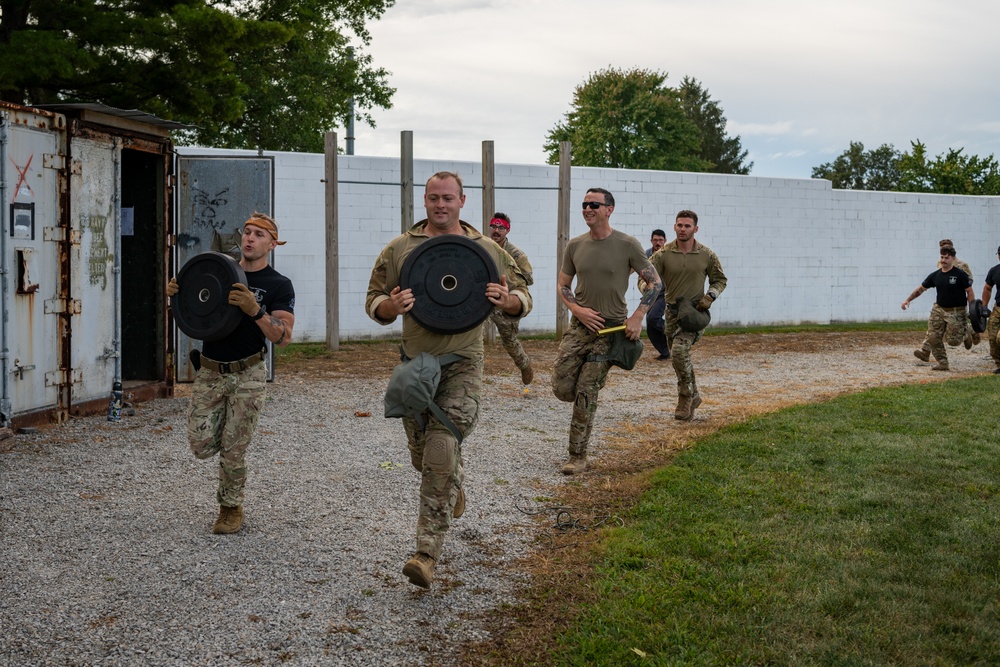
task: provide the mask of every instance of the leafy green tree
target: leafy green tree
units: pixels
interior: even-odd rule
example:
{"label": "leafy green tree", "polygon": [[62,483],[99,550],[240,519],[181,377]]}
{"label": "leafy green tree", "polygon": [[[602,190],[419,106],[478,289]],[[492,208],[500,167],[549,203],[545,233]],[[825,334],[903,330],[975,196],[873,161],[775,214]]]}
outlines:
{"label": "leafy green tree", "polygon": [[712,164],[709,170],[714,173],[737,174],[745,175],[750,173],[754,162],[745,162],[749,152],[742,147],[740,136],[731,137],[726,134],[727,120],[718,102],[711,99],[708,92],[697,80],[690,77],[684,77],[678,90],[682,107],[687,117],[695,124],[699,131],[700,141],[699,158]]}
{"label": "leafy green tree", "polygon": [[[322,132],[347,117],[349,101],[354,96],[358,108],[389,107],[393,90],[386,83],[387,72],[373,67],[370,55],[348,56],[350,34],[369,44],[365,23],[378,18],[394,0],[115,0],[0,0],[0,99],[25,104],[95,101],[123,108],[138,108],[163,117],[196,125],[200,128],[179,138],[222,146],[284,150],[317,150],[322,148]],[[362,120],[372,123],[370,116],[363,113]]]}
{"label": "leafy green tree", "polygon": [[580,165],[654,170],[705,171],[711,166],[710,162],[699,157],[700,148],[698,127],[685,115],[678,93],[664,84],[667,74],[643,69],[624,70],[609,68],[590,75],[585,83],[575,88],[571,112],[548,133],[544,146],[550,164],[557,164],[560,141],[571,141],[573,145],[573,162]]}
{"label": "leafy green tree", "polygon": [[833,161],[813,168],[812,177],[830,180],[834,188],[843,189],[892,191],[898,190],[901,177],[898,164],[900,156],[897,150],[890,144],[885,144],[872,151],[866,151],[862,142],[851,142],[849,148]]}
{"label": "leafy green tree", "polygon": [[944,154],[938,155],[934,160],[928,161],[925,145],[918,141],[911,142],[912,152],[904,154],[900,160],[900,169],[903,175],[902,185],[909,191],[967,195],[1000,195],[1000,167],[992,154],[985,159],[975,155],[968,156],[963,154],[963,149],[950,149]]}
{"label": "leafy green tree", "polygon": [[913,140],[910,152],[900,154],[891,144],[885,144],[873,151],[866,151],[861,142],[851,142],[849,148],[832,162],[813,168],[811,176],[830,180],[835,188],[845,189],[918,192],[970,195],[1000,195],[1000,167],[992,154],[985,158],[963,155],[963,149],[952,149],[929,160],[925,144]]}

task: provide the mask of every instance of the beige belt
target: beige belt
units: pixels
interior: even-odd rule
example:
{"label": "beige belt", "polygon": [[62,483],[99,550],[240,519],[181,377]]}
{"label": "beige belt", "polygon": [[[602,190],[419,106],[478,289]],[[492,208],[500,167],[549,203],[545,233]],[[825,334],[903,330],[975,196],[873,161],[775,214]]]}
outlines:
{"label": "beige belt", "polygon": [[250,368],[266,358],[266,348],[246,358],[229,362],[219,362],[201,355],[200,364],[205,367],[220,373],[225,373],[240,372]]}

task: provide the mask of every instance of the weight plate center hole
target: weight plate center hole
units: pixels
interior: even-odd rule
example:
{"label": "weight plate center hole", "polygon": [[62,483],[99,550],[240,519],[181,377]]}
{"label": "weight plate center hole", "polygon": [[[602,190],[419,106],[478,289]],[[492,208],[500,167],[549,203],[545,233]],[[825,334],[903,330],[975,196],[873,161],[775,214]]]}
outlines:
{"label": "weight plate center hole", "polygon": [[450,292],[455,290],[458,286],[458,282],[454,275],[444,275],[441,280],[441,285],[443,289]]}
{"label": "weight plate center hole", "polygon": [[198,294],[198,298],[201,303],[207,303],[211,297],[211,293],[209,289],[203,287]]}

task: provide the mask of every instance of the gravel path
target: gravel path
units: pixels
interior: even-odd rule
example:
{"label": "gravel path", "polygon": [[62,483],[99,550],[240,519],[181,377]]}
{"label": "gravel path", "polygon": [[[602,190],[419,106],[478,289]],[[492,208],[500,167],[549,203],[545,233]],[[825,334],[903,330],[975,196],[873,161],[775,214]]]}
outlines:
{"label": "gravel path", "polygon": [[[134,414],[113,425],[98,415],[0,441],[0,665],[453,665],[459,645],[485,637],[481,613],[515,601],[527,578],[502,567],[530,550],[540,528],[526,512],[544,508],[545,496],[560,484],[570,407],[551,397],[546,365],[539,364],[534,386],[524,393],[508,362],[502,373],[490,374],[480,424],[465,445],[468,509],[449,534],[433,587],[426,592],[407,583],[399,570],[413,549],[418,474],[410,467],[399,421],[380,417],[385,377],[360,377],[321,381],[278,375],[250,453],[245,530],[234,536],[212,536],[216,464],[194,460],[186,447],[186,397],[136,404]],[[934,373],[911,357],[912,342],[885,345],[857,344],[842,336],[826,349],[772,352],[761,336],[708,338],[695,351],[704,404],[696,417],[699,424],[736,418],[762,399],[772,406],[806,401],[876,385],[950,378],[993,370],[983,347],[952,355],[952,373]],[[596,431],[608,436],[623,422],[649,422],[672,412],[675,396],[671,368],[646,357],[636,375],[614,370],[601,398]],[[665,430],[691,428],[667,418],[659,426]],[[649,387],[663,394],[651,396],[640,378],[655,378]],[[600,441],[593,449],[600,466]]]}

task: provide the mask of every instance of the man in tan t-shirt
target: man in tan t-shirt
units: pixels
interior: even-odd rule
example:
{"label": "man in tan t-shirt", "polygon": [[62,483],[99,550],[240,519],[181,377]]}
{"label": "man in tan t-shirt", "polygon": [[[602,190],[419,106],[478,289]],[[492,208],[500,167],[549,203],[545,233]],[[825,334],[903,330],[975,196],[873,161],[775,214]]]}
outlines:
{"label": "man in tan t-shirt", "polygon": [[[613,194],[602,188],[590,188],[584,197],[582,213],[590,231],[570,240],[565,249],[558,278],[559,295],[572,313],[571,325],[561,340],[552,375],[553,392],[560,400],[574,404],[569,436],[569,458],[560,471],[569,475],[585,472],[587,465],[587,452],[600,389],[604,386],[610,362],[587,359],[592,355],[607,356],[610,337],[597,335],[600,329],[625,324],[625,336],[631,340],[639,339],[644,317],[660,290],[660,279],[651,265],[640,243],[633,237],[611,228],[609,220],[615,205]],[[632,269],[647,283],[640,303],[630,317],[625,297]],[[576,288],[571,288],[576,277]]]}

